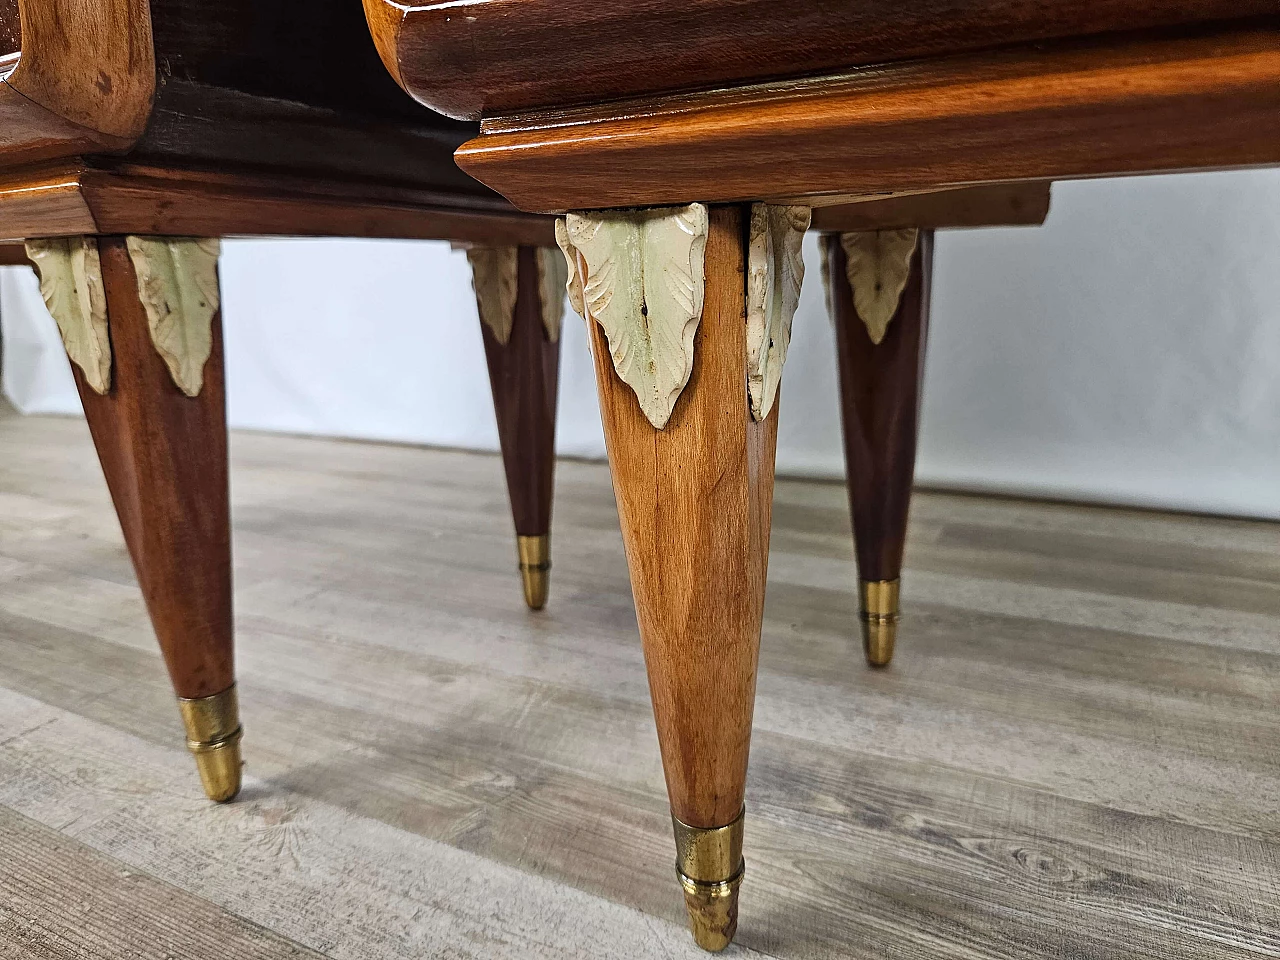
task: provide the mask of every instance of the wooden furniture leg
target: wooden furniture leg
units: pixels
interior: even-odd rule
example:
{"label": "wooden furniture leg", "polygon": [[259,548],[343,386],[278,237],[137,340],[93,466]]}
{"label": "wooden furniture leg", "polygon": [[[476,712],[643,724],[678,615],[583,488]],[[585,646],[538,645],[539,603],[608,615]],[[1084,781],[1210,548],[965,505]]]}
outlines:
{"label": "wooden furniture leg", "polygon": [[[744,207],[711,208],[705,224],[705,259],[687,285],[674,258],[645,280],[641,313],[654,341],[652,358],[631,362],[642,350],[624,336],[606,338],[607,311],[626,297],[619,264],[635,246],[619,242],[599,264],[581,246],[571,250],[586,308],[599,323],[588,323],[606,440],[647,669],[677,842],[677,869],[696,942],[711,951],[725,948],[736,930],[738,888],[745,870],[742,858],[743,807],[769,544],[777,410],[755,423],[749,407],[747,384],[748,351],[744,307],[747,230]],[[680,358],[661,343],[658,300],[670,289],[673,301],[703,300],[686,384],[661,428],[654,426],[653,393],[639,403],[632,383]],[[648,267],[657,262],[653,241],[643,255]],[[680,242],[695,228],[679,222]],[[614,364],[631,378],[625,383]]]}
{"label": "wooden furniture leg", "polygon": [[550,566],[550,529],[555,467],[555,431],[560,347],[559,340],[565,292],[566,267],[563,255],[556,248],[518,247],[471,247],[467,253],[471,262],[510,502],[516,531],[518,559],[526,603],[533,611],[542,609],[548,597]]}
{"label": "wooden furniture leg", "polygon": [[28,243],[40,275],[42,292],[62,332],[85,413],[134,567],[179,703],[188,738],[207,796],[218,802],[230,801],[241,787],[240,728],[234,680],[228,469],[221,331],[216,270],[217,242],[129,237],[84,237]]}
{"label": "wooden furniture leg", "polygon": [[836,330],[848,485],[860,582],[861,622],[866,660],[873,666],[886,666],[893,656],[899,613],[899,587],[917,445],[920,393],[929,310],[933,231],[911,229],[823,235],[822,240],[831,311]]}

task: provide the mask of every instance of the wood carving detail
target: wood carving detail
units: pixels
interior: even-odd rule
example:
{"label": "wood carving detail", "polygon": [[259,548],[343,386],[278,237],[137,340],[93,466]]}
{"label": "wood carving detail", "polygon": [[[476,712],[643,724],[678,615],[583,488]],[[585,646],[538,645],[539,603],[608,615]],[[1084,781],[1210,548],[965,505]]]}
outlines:
{"label": "wood carving detail", "polygon": [[537,257],[540,303],[540,314],[547,339],[553,343],[558,341],[562,326],[566,290],[568,283],[568,265],[560,250],[553,248],[538,248]]}
{"label": "wood carving detail", "polygon": [[606,336],[616,373],[635,392],[645,416],[656,429],[664,428],[693,370],[694,338],[702,314],[704,293],[704,259],[709,220],[705,204],[601,214],[568,214],[557,228],[557,238],[570,264],[568,290],[575,307],[586,319],[598,322]]}
{"label": "wood carving detail", "polygon": [[68,356],[82,371],[87,384],[96,394],[105,395],[110,388],[112,360],[106,299],[96,238],[80,237],[28,240],[25,245],[28,257],[34,264],[39,277],[41,294],[57,325]]}
{"label": "wood carving detail", "polygon": [[751,211],[747,272],[747,361],[748,387],[752,416],[758,423],[767,418],[774,405],[789,344],[792,323],[799,300],[804,274],[802,250],[803,237],[811,222],[811,211],[809,207],[754,204]]}
{"label": "wood carving detail", "polygon": [[152,343],[164,361],[175,384],[188,397],[198,397],[203,385],[203,372],[212,350],[212,320],[220,305],[217,265],[220,251],[220,240],[212,239],[128,236],[127,247],[137,278],[139,298],[146,313]]}
{"label": "wood carving detail", "polygon": [[562,252],[566,265],[566,292],[573,310],[588,322],[585,311],[582,281],[577,268],[577,254],[569,237],[565,218],[561,217],[555,220],[555,233],[558,246]]}
{"label": "wood carving detail", "polygon": [[495,247],[475,245],[466,248],[467,257],[472,269],[472,278],[480,320],[488,327],[499,344],[506,345],[510,338],[514,320],[518,288],[518,247],[510,246]]}
{"label": "wood carving detail", "polygon": [[874,344],[880,344],[896,311],[910,274],[910,266],[918,241],[919,229],[906,229],[848,233],[841,234],[841,244],[846,256],[847,277],[852,289],[856,312],[863,321]]}

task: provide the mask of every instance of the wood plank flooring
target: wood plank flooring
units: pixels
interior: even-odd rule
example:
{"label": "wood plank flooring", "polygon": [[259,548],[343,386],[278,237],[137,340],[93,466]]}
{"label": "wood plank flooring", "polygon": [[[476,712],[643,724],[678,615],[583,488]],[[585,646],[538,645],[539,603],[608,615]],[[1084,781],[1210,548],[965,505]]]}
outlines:
{"label": "wood plank flooring", "polygon": [[[247,765],[244,798],[224,808],[204,802],[85,426],[73,419],[19,417],[0,411],[0,958],[698,958],[685,931],[652,718],[608,474],[604,466],[563,461],[558,467],[551,604],[539,615],[523,608],[500,463],[488,455],[245,434],[232,439],[238,653]],[[1280,958],[1280,525],[934,494],[917,497],[908,549],[899,655],[889,671],[869,672],[860,654],[847,509],[840,485],[779,482],[753,749],[740,934],[731,955],[788,958]]]}

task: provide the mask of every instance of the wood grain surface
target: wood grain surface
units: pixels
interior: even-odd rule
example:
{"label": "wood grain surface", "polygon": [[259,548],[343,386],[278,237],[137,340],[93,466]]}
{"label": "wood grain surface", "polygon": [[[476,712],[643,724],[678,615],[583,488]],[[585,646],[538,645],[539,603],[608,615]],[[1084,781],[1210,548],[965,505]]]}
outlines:
{"label": "wood grain surface", "polygon": [[317,960],[321,956],[239,918],[205,900],[153,878],[33,820],[0,807],[0,846],[6,853],[0,860],[0,943],[8,960],[69,960],[82,957],[198,957],[210,960]]}
{"label": "wood grain surface", "polygon": [[144,0],[103,0],[91,3],[74,0],[8,0],[0,10],[3,21],[0,34],[6,53],[21,51],[16,64],[0,72],[0,165],[13,166],[88,152],[115,151],[127,148],[144,129],[155,89],[155,62],[152,48],[149,4]]}
{"label": "wood grain surface", "polygon": [[830,273],[830,314],[834,324],[841,399],[841,417],[850,504],[860,579],[868,581],[896,580],[900,577],[914,477],[930,300],[934,240],[932,230],[920,230],[910,262],[910,272],[896,310],[880,343],[874,343],[854,303],[853,291],[846,276],[847,259],[838,234],[823,236]]}
{"label": "wood grain surface", "polygon": [[1051,197],[1051,182],[996,184],[906,195],[876,198],[813,208],[811,229],[821,232],[863,231],[906,228],[946,228],[1039,225],[1047,218]]}
{"label": "wood grain surface", "polygon": [[100,396],[87,386],[80,371],[73,368],[79,393],[146,604],[177,695],[191,700],[222,692],[234,683],[230,530],[221,315],[216,311],[212,321],[213,344],[198,397],[191,398],[180,392],[152,341],[134,267],[122,236],[98,240],[112,342],[112,389]]}
{"label": "wood grain surface", "polygon": [[1056,1],[1030,4],[1009,0],[915,0],[909,3],[875,0],[852,5],[810,0],[788,0],[784,14],[773,0],[640,0],[623,5],[576,0],[458,0],[407,5],[386,0],[365,0],[365,8],[382,55],[409,91],[422,102],[447,115],[472,119],[534,108],[594,102],[829,72],[850,67],[998,47],[1015,43],[1273,14],[1276,7],[1267,0],[1158,0],[1137,5],[1116,0]]}
{"label": "wood grain surface", "polygon": [[[159,960],[192,942],[211,955],[280,955],[253,927],[335,960],[600,957],[636,959],[705,957],[689,941],[679,892],[672,889],[670,821],[629,583],[607,467],[568,460],[557,465],[557,604],[532,616],[511,587],[510,517],[496,456],[241,433],[231,438],[240,682],[248,774],[242,801],[216,808],[194,795],[179,722],[86,427],[72,418],[19,418],[0,409],[0,749],[1,877],[22,876],[23,892],[0,894],[0,955],[27,958],[24,926],[67,932],[56,959]],[[749,787],[750,811],[738,952],[742,957],[1090,960],[1242,960],[1276,955],[1279,912],[1280,543],[1275,524],[918,492],[913,505],[904,581],[911,638],[886,672],[866,670],[848,629],[857,611],[847,497],[842,484],[777,482]],[[38,876],[62,876],[72,855],[77,883],[34,886]]]}
{"label": "wood grain surface", "polygon": [[516,302],[510,337],[506,344],[499,343],[492,330],[482,322],[481,327],[510,502],[517,536],[538,536],[550,534],[554,485],[556,416],[560,351],[560,342],[548,339],[542,320],[537,247],[519,247]]}
{"label": "wood grain surface", "polygon": [[20,22],[20,53],[0,60],[0,167],[14,168],[46,160],[125,153],[153,164],[232,168],[443,190],[493,200],[492,193],[461,173],[452,161],[452,150],[477,131],[475,125],[449,119],[417,106],[395,83],[380,62],[358,3],[341,0],[313,0],[302,7],[287,0],[15,0],[0,6],[0,52],[15,46],[4,38]]}
{"label": "wood grain surface", "polygon": [[[631,388],[617,376],[604,332],[594,320],[589,326],[602,418],[673,815],[690,826],[713,828],[731,823],[743,807],[768,554],[777,412],[759,424],[752,421],[745,392],[746,362],[745,303],[746,213],[739,207],[712,208],[705,250],[705,298],[694,346],[693,372],[663,430],[653,428]],[[594,282],[580,253],[577,267],[584,286]]]}
{"label": "wood grain surface", "polygon": [[64,119],[101,134],[128,142],[140,135],[147,121],[156,87],[156,67],[151,28],[151,4],[145,0],[17,0],[21,23],[21,59],[6,82],[22,95]]}
{"label": "wood grain surface", "polygon": [[258,235],[370,237],[549,246],[554,244],[553,220],[521,213],[495,195],[460,194],[443,189],[415,189],[362,181],[307,178],[285,174],[202,171],[125,163],[102,167],[74,161],[0,175],[0,238],[77,235],[90,233],[195,236]]}
{"label": "wood grain surface", "polygon": [[542,211],[785,198],[788,203],[808,195],[870,194],[1023,179],[1057,179],[1280,163],[1280,27],[1273,18],[1243,30],[1167,37],[1108,37],[879,66],[827,77],[496,118],[456,153],[459,166],[525,210]]}

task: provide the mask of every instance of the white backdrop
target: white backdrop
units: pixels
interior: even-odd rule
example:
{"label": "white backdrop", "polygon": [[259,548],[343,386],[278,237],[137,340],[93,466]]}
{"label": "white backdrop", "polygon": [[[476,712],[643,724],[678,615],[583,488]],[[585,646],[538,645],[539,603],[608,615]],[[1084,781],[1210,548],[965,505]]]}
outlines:
{"label": "white backdrop", "polygon": [[[1280,171],[1252,171],[1058,184],[1045,227],[949,232],[938,238],[919,476],[925,484],[1280,518]],[[232,426],[488,449],[498,446],[466,257],[436,243],[296,240],[227,242],[222,261],[229,411]],[[780,473],[830,477],[843,476],[832,336],[823,301],[813,237],[806,248],[808,271],[783,384],[778,463]],[[0,279],[0,320],[5,338],[3,385],[16,406],[27,412],[79,412],[58,339],[29,271],[14,268]],[[603,444],[583,326],[571,313],[565,323],[558,443],[561,454],[603,456]]]}

